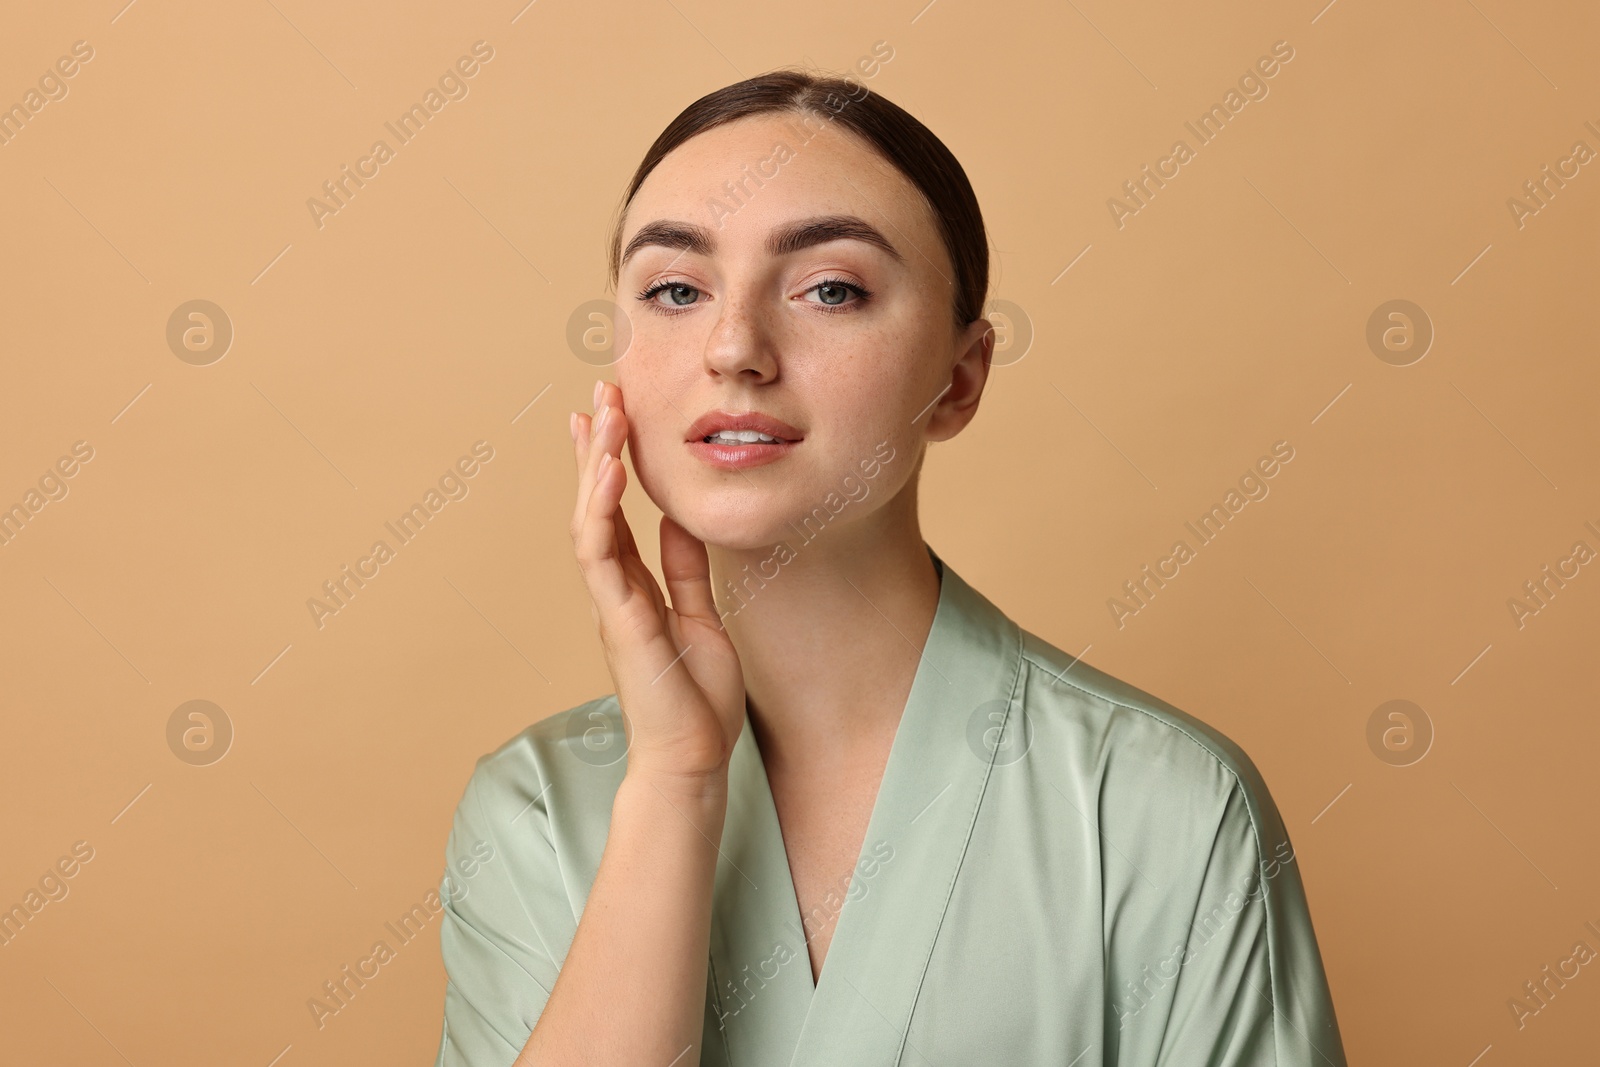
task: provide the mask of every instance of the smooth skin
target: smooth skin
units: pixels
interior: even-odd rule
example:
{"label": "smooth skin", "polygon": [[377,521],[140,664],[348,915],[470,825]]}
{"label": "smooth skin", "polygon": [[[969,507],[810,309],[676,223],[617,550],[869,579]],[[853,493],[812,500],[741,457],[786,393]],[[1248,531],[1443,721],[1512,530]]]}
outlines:
{"label": "smooth skin", "polygon": [[[955,436],[977,413],[994,337],[986,319],[955,328],[951,316],[953,271],[930,209],[914,186],[864,142],[827,125],[801,144],[793,116],[762,114],[700,134],[668,155],[639,188],[623,223],[624,248],[645,224],[667,220],[705,227],[714,247],[706,251],[646,244],[623,264],[618,297],[631,318],[632,342],[613,383],[596,382],[594,415],[570,416],[579,486],[570,534],[629,735],[627,762],[599,869],[556,985],[517,1064],[698,1064],[704,1027],[712,890],[727,801],[727,767],[747,710],[774,796],[802,916],[850,877],[938,601],[939,583],[917,521],[916,484],[926,444]],[[713,409],[770,413],[804,431],[804,441],[780,461],[735,473],[713,468],[692,455],[683,441],[690,421]],[[660,508],[661,589],[643,560],[620,506],[627,478],[620,452],[626,442],[643,489]],[[893,246],[892,253],[865,239],[836,239],[773,255],[766,242],[773,231],[799,221],[842,214],[866,220]],[[780,140],[792,149],[778,174],[729,214],[706,207],[742,174],[738,162],[768,159]],[[770,563],[779,541],[796,553],[743,605],[729,597],[719,610],[712,589]],[[820,975],[836,913],[807,928],[814,981]],[[851,500],[812,541],[797,531],[830,496]],[[868,481],[860,464],[894,450]],[[641,300],[637,294],[662,281],[672,286]]]}

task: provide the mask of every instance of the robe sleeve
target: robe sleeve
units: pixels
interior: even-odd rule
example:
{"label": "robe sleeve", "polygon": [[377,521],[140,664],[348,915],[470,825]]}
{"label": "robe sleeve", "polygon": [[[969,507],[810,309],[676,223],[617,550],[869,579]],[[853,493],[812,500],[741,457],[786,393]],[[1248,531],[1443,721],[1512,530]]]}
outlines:
{"label": "robe sleeve", "polygon": [[1176,929],[1137,979],[1138,994],[1125,1001],[1123,1014],[1156,1016],[1135,1021],[1160,1035],[1150,1067],[1347,1067],[1294,849],[1270,795],[1248,764],[1223,804],[1210,845],[1193,854],[1203,865],[1195,893],[1175,894],[1169,903],[1187,925]]}
{"label": "robe sleeve", "polygon": [[441,953],[447,976],[443,1024],[435,1067],[507,1067],[514,1062],[543,1010],[560,968],[550,949],[570,945],[571,910],[549,831],[549,814],[540,794],[532,797],[497,772],[492,756],[478,762],[458,805],[446,847],[446,871],[439,890],[444,912],[440,928]]}

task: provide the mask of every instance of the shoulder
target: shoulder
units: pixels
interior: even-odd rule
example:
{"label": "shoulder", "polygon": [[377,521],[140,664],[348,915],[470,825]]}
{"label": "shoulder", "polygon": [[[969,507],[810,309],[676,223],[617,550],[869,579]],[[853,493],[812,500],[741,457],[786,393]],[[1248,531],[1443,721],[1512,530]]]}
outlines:
{"label": "shoulder", "polygon": [[1067,748],[1060,754],[1094,777],[1103,817],[1111,819],[1116,808],[1137,808],[1140,824],[1170,818],[1201,828],[1193,820],[1232,820],[1261,856],[1269,853],[1283,834],[1280,817],[1261,773],[1242,747],[1220,729],[1150,693],[1094,667],[1019,627],[1022,663],[1021,698],[1032,728],[1060,739]]}
{"label": "shoulder", "polygon": [[1226,733],[1166,701],[1077,659],[1023,630],[1018,700],[1037,736],[1051,739],[1042,755],[1052,780],[1078,786],[1073,804],[1104,848],[1097,867],[1104,931],[1107,1020],[1115,1014],[1116,1042],[1125,1058],[1164,1063],[1171,1049],[1246,1049],[1249,1061],[1301,1065],[1345,1063],[1297,856],[1274,800],[1251,757]]}
{"label": "shoulder", "polygon": [[626,738],[616,694],[607,694],[557,712],[535,722],[477,758],[458,805],[458,813],[500,827],[533,815],[535,822],[581,817],[593,806],[602,804],[607,813],[623,772]]}

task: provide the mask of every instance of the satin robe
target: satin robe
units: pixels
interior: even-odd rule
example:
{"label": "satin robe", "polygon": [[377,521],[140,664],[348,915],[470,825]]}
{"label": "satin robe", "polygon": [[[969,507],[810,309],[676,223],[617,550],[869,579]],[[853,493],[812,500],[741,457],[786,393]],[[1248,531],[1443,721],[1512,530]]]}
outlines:
{"label": "satin robe", "polygon": [[[837,922],[818,984],[812,981],[803,925],[772,796],[748,717],[730,760],[727,814],[714,885],[702,1067],[848,1067],[852,1065],[1066,1067],[1347,1067],[1293,846],[1263,779],[1244,752],[1219,731],[1023,631],[929,549],[942,578],[937,610],[890,753],[856,866],[810,919]],[[448,978],[436,1067],[505,1067],[523,1047],[555,983],[601,859],[614,795],[626,767],[621,720],[613,694],[543,719],[479,760],[460,800],[446,850],[441,947]]]}

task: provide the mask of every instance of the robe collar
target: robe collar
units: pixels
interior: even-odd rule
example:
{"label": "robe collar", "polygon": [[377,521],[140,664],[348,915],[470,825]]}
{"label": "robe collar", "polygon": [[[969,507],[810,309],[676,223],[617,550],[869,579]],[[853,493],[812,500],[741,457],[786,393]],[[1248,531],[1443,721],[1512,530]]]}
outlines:
{"label": "robe collar", "polygon": [[930,1064],[933,1050],[905,1050],[907,1026],[961,865],[998,747],[991,741],[1017,699],[1022,650],[1021,630],[929,549],[942,580],[934,620],[919,662],[818,984],[814,989],[804,931],[772,794],[748,715],[730,760],[728,806],[714,887],[705,1049],[722,1044],[732,1067],[788,1063],[793,1067],[832,1067],[843,1062]]}

